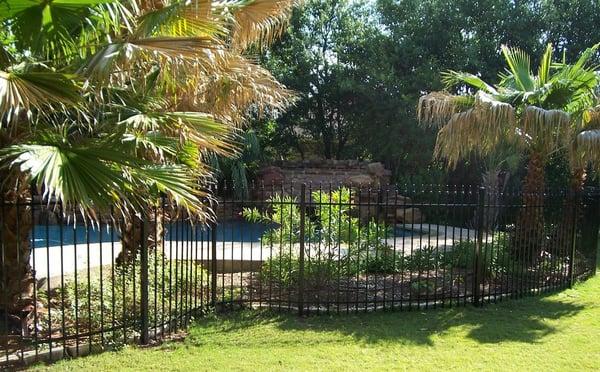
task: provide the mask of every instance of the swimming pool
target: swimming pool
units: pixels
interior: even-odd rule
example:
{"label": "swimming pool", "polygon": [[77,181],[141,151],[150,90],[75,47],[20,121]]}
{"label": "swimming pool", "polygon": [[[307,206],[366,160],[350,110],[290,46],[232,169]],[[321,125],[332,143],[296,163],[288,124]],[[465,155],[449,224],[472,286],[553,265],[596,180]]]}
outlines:
{"label": "swimming pool", "polygon": [[[120,234],[117,229],[113,229],[109,226],[96,227],[81,225],[35,225],[32,231],[33,240],[35,248],[58,246],[63,245],[104,243],[120,242]],[[219,224],[216,230],[217,241],[240,242],[259,242],[262,235],[270,227],[265,224],[242,221],[227,221]],[[174,223],[165,225],[165,240],[199,240],[210,241],[212,237],[210,228],[203,226],[186,223]]]}
{"label": "swimming pool", "polygon": [[[62,245],[105,243],[120,242],[120,234],[117,230],[113,231],[110,226],[104,226],[100,229],[96,227],[81,225],[35,225],[32,232],[34,247],[38,248],[60,246],[62,237]],[[220,242],[246,243],[259,242],[265,231],[275,226],[261,223],[253,223],[245,221],[235,220],[220,222],[216,230],[216,240]],[[211,231],[208,227],[186,223],[175,223],[165,225],[165,240],[172,240],[177,241],[190,240],[211,241]],[[399,237],[408,237],[421,234],[420,232],[406,229],[396,226],[394,233],[388,238]]]}

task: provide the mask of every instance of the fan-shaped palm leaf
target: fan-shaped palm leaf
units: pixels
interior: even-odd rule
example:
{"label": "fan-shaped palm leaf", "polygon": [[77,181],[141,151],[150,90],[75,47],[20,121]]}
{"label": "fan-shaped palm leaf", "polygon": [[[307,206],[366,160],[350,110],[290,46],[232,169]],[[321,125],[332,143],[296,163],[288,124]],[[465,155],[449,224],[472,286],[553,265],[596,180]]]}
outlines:
{"label": "fan-shaped palm leaf", "polygon": [[135,38],[145,38],[155,36],[176,36],[180,37],[191,36],[200,36],[209,37],[223,36],[227,33],[227,29],[224,23],[215,17],[211,17],[211,10],[212,4],[208,1],[177,1],[167,6],[147,12],[139,18],[139,23],[133,35]]}
{"label": "fan-shaped palm leaf", "polygon": [[31,114],[34,109],[43,112],[45,110],[52,109],[52,105],[74,106],[78,103],[81,97],[79,88],[74,79],[74,75],[65,74],[53,72],[10,72],[0,71],[0,116],[4,116],[9,120],[13,116],[18,114],[20,110],[24,110]]}
{"label": "fan-shaped palm leaf", "polygon": [[15,34],[18,46],[37,54],[47,55],[51,53],[69,54],[77,43],[77,38],[86,21],[91,14],[92,7],[101,3],[109,2],[109,0],[55,0],[51,1],[29,0],[7,0],[0,3],[0,20],[8,18],[12,20],[11,28]]}
{"label": "fan-shaped palm leaf", "polygon": [[33,182],[42,190],[46,199],[55,199],[67,205],[77,205],[81,212],[94,219],[96,210],[106,210],[115,205],[124,211],[144,209],[147,198],[153,194],[157,198],[161,192],[170,196],[180,205],[191,211],[202,210],[195,178],[188,168],[176,165],[151,165],[117,149],[107,147],[105,143],[91,143],[76,145],[61,143],[31,144],[18,144],[0,150],[0,161],[4,167],[17,167],[22,172],[29,174]]}
{"label": "fan-shaped palm leaf", "polygon": [[235,22],[233,33],[233,42],[235,46],[244,49],[253,44],[258,43],[262,45],[267,45],[280,35],[285,28],[286,22],[290,15],[293,8],[299,5],[302,2],[298,0],[226,0],[219,3],[222,6],[233,10],[233,14]]}
{"label": "fan-shaped palm leaf", "polygon": [[518,87],[520,89],[524,91],[531,91],[535,89],[535,81],[531,74],[531,69],[530,58],[526,53],[519,49],[509,47],[504,45],[502,48],[502,52],[505,58],[505,60],[511,73],[515,83]]}

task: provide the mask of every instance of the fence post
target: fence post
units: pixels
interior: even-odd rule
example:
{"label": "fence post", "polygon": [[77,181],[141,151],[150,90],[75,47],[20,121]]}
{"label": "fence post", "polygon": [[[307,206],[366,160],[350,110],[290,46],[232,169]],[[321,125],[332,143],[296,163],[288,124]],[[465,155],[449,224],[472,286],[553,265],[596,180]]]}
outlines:
{"label": "fence post", "polygon": [[299,243],[300,247],[299,258],[299,282],[298,305],[298,311],[300,316],[304,315],[304,284],[305,245],[305,226],[306,204],[306,185],[302,183],[301,187],[300,202],[300,220]]}
{"label": "fence post", "polygon": [[571,242],[569,264],[568,270],[569,274],[569,288],[572,288],[575,280],[574,265],[575,256],[577,239],[577,226],[579,211],[579,206],[582,199],[580,194],[576,193],[572,198],[573,206],[573,213],[571,217],[572,221]]}
{"label": "fence post", "polygon": [[600,249],[600,232],[599,228],[600,214],[600,189],[595,187],[592,196],[593,210],[594,210],[592,219],[593,237],[591,243],[593,244],[592,267],[591,274],[592,276],[596,275],[598,258],[598,252]]}
{"label": "fence post", "polygon": [[140,311],[141,315],[141,330],[140,343],[145,346],[149,341],[149,290],[148,259],[148,254],[146,234],[145,234],[147,226],[147,216],[142,215],[141,227],[140,232],[141,237],[140,268],[141,272],[140,275],[141,297]]}
{"label": "fence post", "polygon": [[485,187],[478,187],[476,215],[477,217],[476,226],[476,230],[477,236],[475,248],[475,255],[473,285],[473,302],[474,306],[481,306],[481,286],[483,278],[482,271],[482,263],[481,256],[483,244],[485,199],[486,193]]}
{"label": "fence post", "polygon": [[211,305],[213,308],[216,306],[217,298],[217,222],[210,222],[211,247],[211,259],[210,263],[211,283]]}

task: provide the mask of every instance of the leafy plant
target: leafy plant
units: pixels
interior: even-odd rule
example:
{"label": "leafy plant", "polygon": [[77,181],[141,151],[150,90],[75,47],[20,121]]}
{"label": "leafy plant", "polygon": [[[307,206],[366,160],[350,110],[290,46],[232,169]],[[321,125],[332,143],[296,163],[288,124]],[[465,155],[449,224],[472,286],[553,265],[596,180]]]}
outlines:
{"label": "leafy plant", "polygon": [[[99,331],[114,326],[116,330],[125,328],[132,333],[137,332],[139,328],[141,297],[141,263],[139,255],[126,266],[115,267],[114,280],[110,271],[101,278],[97,274],[90,278],[89,284],[86,277],[79,277],[77,282],[73,279],[67,281],[62,289],[52,294],[49,301],[51,314],[51,330],[64,332],[62,326],[63,318],[65,323],[64,336],[80,333]],[[148,263],[148,285],[149,321],[151,325],[168,323],[187,310],[175,305],[173,299],[177,298],[181,301],[200,301],[199,297],[208,295],[208,272],[199,264],[182,261],[170,260],[160,253],[149,252]],[[45,312],[39,312],[38,327],[42,333],[48,331],[48,318]],[[118,339],[118,335],[110,332],[105,332],[106,339]]]}
{"label": "leafy plant", "polygon": [[[315,206],[314,215],[304,215],[305,225],[305,250],[305,280],[312,285],[322,285],[334,277],[371,273],[394,273],[402,266],[398,262],[402,259],[394,254],[393,250],[384,240],[393,233],[386,224],[371,221],[365,225],[361,225],[360,220],[352,216],[351,209],[350,190],[344,187],[330,192],[316,191],[311,194]],[[242,214],[248,221],[272,224],[277,226],[265,232],[261,238],[265,244],[279,244],[279,254],[268,259],[263,265],[261,271],[262,280],[275,281],[285,287],[296,285],[299,277],[299,247],[295,245],[300,242],[300,222],[301,212],[296,198],[276,195],[269,199],[270,211],[260,212],[257,208],[245,209]]]}
{"label": "leafy plant", "polygon": [[[505,274],[511,271],[515,261],[510,248],[510,238],[507,233],[499,232],[487,241],[483,242],[480,254],[481,262],[487,275],[493,277],[499,274]],[[446,253],[444,259],[446,265],[469,270],[473,269],[475,264],[475,256],[476,242],[472,240],[459,242],[454,244],[451,250]]]}

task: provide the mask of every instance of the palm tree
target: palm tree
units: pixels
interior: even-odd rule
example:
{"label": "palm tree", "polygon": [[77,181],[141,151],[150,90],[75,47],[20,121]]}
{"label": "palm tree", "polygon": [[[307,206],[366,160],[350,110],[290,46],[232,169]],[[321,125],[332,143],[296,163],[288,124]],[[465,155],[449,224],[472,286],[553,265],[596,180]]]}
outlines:
{"label": "palm tree", "polygon": [[236,153],[236,136],[246,110],[252,108],[279,110],[291,102],[292,95],[265,70],[254,64],[246,55],[249,49],[266,46],[283,30],[287,18],[296,0],[156,1],[55,0],[51,1],[10,0],[0,3],[0,141],[0,164],[3,180],[1,192],[4,202],[1,220],[2,234],[2,310],[20,317],[32,310],[33,279],[29,264],[30,184],[50,203],[61,203],[67,213],[93,219],[114,206],[129,222],[143,219],[163,195],[187,213],[205,217],[210,214],[202,201],[208,194],[206,186],[199,181],[211,177],[205,158],[211,153],[230,156]]}
{"label": "palm tree", "polygon": [[492,86],[473,74],[451,71],[444,74],[443,78],[447,88],[458,87],[459,95],[446,92],[434,92],[421,97],[418,106],[418,121],[440,128],[435,149],[435,156],[447,160],[451,166],[474,153],[485,157],[495,150],[498,144],[507,139],[515,140],[528,156],[527,174],[523,186],[523,201],[526,206],[518,221],[514,239],[516,246],[535,257],[542,247],[544,238],[543,205],[544,177],[544,167],[551,155],[570,146],[571,135],[583,116],[593,105],[599,81],[595,66],[590,65],[590,61],[598,46],[586,50],[574,64],[568,64],[564,61],[552,62],[553,48],[550,44],[542,57],[537,73],[532,72],[530,57],[520,50],[503,46],[502,51],[508,69],[499,75],[499,82]]}

